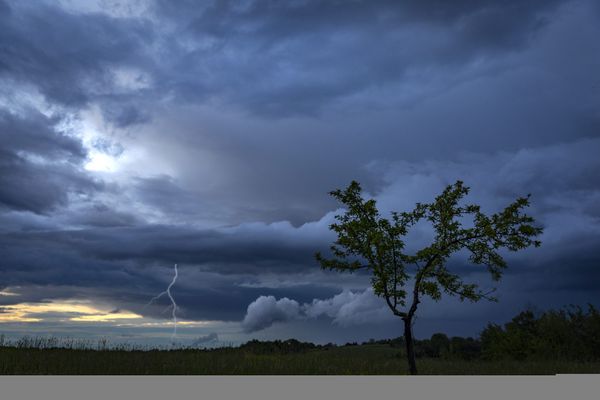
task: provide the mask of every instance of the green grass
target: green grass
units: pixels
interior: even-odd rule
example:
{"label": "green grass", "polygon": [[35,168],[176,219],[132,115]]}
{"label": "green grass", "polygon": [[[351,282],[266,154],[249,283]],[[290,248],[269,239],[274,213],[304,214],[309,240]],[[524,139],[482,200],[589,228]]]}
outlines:
{"label": "green grass", "polygon": [[[256,354],[236,348],[226,348],[209,351],[197,350],[160,350],[142,351],[63,349],[47,349],[0,347],[0,374],[105,375],[145,375],[186,375],[190,374],[213,375],[353,375],[397,375],[406,373],[406,361],[399,349],[384,345],[362,345],[310,350],[305,352],[285,354]],[[516,374],[600,373],[600,362],[540,361],[500,361],[496,362],[480,361],[449,360],[426,358],[417,361],[421,374],[441,375]]]}

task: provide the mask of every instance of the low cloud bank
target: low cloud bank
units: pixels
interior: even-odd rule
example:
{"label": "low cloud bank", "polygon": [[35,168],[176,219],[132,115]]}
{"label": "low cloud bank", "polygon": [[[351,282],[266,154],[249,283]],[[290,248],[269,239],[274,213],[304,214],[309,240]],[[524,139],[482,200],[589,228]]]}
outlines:
{"label": "low cloud bank", "polygon": [[245,317],[242,322],[242,327],[246,333],[256,332],[267,328],[278,322],[285,322],[308,319],[315,319],[321,317],[331,318],[334,324],[344,326],[381,322],[391,319],[391,316],[382,299],[374,294],[371,287],[363,291],[356,291],[344,290],[340,293],[328,299],[315,299],[310,303],[300,305],[297,301],[286,298],[277,299],[273,296],[260,296],[249,305]]}
{"label": "low cloud bank", "polygon": [[301,318],[300,306],[298,302],[285,297],[278,300],[273,296],[260,296],[248,306],[247,313],[241,325],[246,333],[258,331],[267,328],[276,322],[293,320]]}

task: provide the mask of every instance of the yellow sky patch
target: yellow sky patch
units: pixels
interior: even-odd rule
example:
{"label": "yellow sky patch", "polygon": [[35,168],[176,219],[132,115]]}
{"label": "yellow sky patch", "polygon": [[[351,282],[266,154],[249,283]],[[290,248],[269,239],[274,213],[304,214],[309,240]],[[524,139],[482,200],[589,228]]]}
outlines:
{"label": "yellow sky patch", "polygon": [[108,322],[126,319],[135,319],[144,318],[140,315],[126,311],[120,311],[112,313],[96,307],[88,302],[73,301],[68,300],[64,301],[54,301],[46,303],[22,303],[10,305],[0,306],[0,323],[5,322],[39,322],[43,321],[43,314],[57,313],[60,314],[66,314],[64,319],[69,321],[88,322]]}
{"label": "yellow sky patch", "polygon": [[[43,322],[50,319],[51,313],[55,321],[58,313],[58,320],[62,323],[66,322],[83,323],[112,323],[116,326],[143,327],[171,327],[174,323],[170,320],[158,320],[150,318],[125,310],[120,310],[113,312],[93,304],[89,301],[83,300],[56,300],[43,303],[22,303],[7,305],[0,305],[0,323],[28,323]],[[179,320],[176,325],[184,327],[208,327],[216,325],[220,321],[199,321]],[[44,318],[44,314],[48,314],[48,318]]]}
{"label": "yellow sky patch", "polygon": [[120,312],[118,313],[102,314],[84,315],[76,317],[70,318],[69,321],[94,322],[110,322],[122,319],[136,319],[143,318],[142,316],[134,313],[126,312]]}

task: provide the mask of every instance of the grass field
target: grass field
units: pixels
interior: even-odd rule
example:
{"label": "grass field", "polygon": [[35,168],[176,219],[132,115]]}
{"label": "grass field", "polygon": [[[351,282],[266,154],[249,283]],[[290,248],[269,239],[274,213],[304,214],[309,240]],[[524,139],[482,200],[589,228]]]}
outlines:
{"label": "grass field", "polygon": [[[115,375],[172,375],[187,375],[191,374],[212,375],[389,375],[406,374],[406,361],[399,349],[384,345],[369,345],[323,348],[288,354],[257,354],[236,348],[226,348],[209,351],[199,350],[158,350],[142,351],[20,348],[12,347],[0,347],[0,374],[11,374],[96,375],[100,374]],[[566,373],[600,373],[600,362],[540,361],[474,361],[422,358],[417,361],[420,374],[443,375],[520,374],[528,375]]]}

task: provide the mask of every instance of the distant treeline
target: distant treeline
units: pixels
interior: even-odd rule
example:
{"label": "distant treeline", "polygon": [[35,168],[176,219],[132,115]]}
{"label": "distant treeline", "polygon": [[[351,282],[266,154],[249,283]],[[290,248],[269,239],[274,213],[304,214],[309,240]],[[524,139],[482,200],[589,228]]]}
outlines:
{"label": "distant treeline", "polygon": [[[433,334],[430,339],[415,340],[416,357],[420,357],[471,360],[479,359],[486,360],[552,360],[595,361],[600,360],[600,312],[590,304],[586,310],[576,305],[560,310],[552,310],[537,314],[530,310],[523,311],[503,326],[489,323],[478,338],[450,337],[443,333]],[[240,350],[256,354],[282,354],[304,352],[317,349],[327,349],[339,346],[331,343],[323,345],[301,342],[294,339],[287,340],[265,341],[252,340],[240,346]],[[385,344],[404,352],[404,341],[402,336],[394,339],[370,340],[361,345],[378,344]],[[342,346],[359,346],[357,342],[349,342]]]}
{"label": "distant treeline", "polygon": [[[417,358],[431,358],[443,360],[482,360],[489,361],[512,360],[526,360],[537,361],[550,360],[573,361],[600,361],[600,312],[591,304],[586,309],[576,306],[539,313],[527,310],[520,313],[505,325],[488,324],[478,338],[450,337],[443,333],[435,333],[429,339],[415,340],[415,350]],[[66,338],[24,337],[14,341],[6,340],[5,336],[0,334],[0,348],[39,349],[58,349],[137,352],[138,351],[189,350],[211,353],[216,352],[222,354],[229,352],[259,355],[275,355],[305,353],[321,350],[328,350],[354,346],[385,345],[397,349],[398,358],[404,357],[405,343],[402,337],[391,339],[376,340],[372,339],[364,343],[350,342],[343,345],[300,342],[295,339],[268,341],[251,340],[237,347],[229,346],[210,349],[199,349],[194,347],[160,348],[127,344],[119,345],[110,345],[105,338],[96,342]]]}

